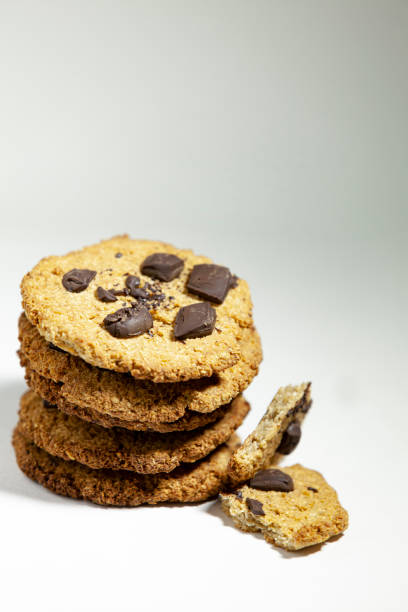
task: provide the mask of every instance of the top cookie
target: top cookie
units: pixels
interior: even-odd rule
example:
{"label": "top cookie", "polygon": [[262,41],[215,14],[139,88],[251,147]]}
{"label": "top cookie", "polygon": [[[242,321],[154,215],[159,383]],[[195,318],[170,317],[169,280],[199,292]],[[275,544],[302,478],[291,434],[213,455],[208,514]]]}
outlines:
{"label": "top cookie", "polygon": [[54,256],[43,259],[23,278],[21,289],[24,309],[28,318],[48,341],[96,366],[119,372],[129,372],[136,378],[147,379],[157,382],[173,382],[210,376],[235,364],[240,359],[240,343],[243,329],[252,326],[252,305],[247,282],[232,276],[226,267],[214,265],[209,258],[195,255],[191,250],[180,250],[166,243],[143,240],[133,240],[126,236],[119,236],[62,256]]}

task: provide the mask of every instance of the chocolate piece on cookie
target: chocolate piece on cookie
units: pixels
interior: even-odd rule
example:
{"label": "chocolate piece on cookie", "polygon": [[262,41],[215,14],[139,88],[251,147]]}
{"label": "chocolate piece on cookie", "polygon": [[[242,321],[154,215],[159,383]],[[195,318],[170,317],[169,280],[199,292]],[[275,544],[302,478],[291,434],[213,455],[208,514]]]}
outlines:
{"label": "chocolate piece on cookie", "polygon": [[62,278],[62,285],[67,291],[77,293],[81,292],[85,290],[96,275],[96,271],[85,269],[79,269],[75,268],[64,274]]}
{"label": "chocolate piece on cookie", "polygon": [[268,543],[293,551],[324,542],[330,538],[343,532],[348,527],[348,513],[340,504],[335,490],[328,484],[320,473],[297,465],[279,470],[294,487],[289,490],[254,487],[252,482],[258,480],[265,481],[265,475],[256,474],[248,485],[244,485],[233,493],[224,493],[220,495],[223,509],[233,520],[236,527],[244,531],[260,531]]}
{"label": "chocolate piece on cookie", "polygon": [[103,288],[99,286],[96,293],[99,300],[106,303],[113,302],[117,301],[117,298],[114,292],[114,290],[108,290]]}
{"label": "chocolate piece on cookie", "polygon": [[277,469],[266,469],[259,472],[249,480],[249,486],[255,489],[266,491],[272,491],[289,492],[294,489],[293,481],[290,475]]}
{"label": "chocolate piece on cookie", "polygon": [[125,283],[127,288],[131,294],[140,288],[140,279],[137,275],[127,275]]}
{"label": "chocolate piece on cookie", "polygon": [[175,321],[174,334],[175,338],[179,340],[184,340],[188,338],[200,338],[211,334],[214,328],[216,319],[216,311],[206,302],[201,303],[197,303],[181,308],[178,313]]}
{"label": "chocolate piece on cookie", "polygon": [[220,304],[223,302],[229,289],[233,287],[232,277],[229,269],[223,266],[212,264],[200,264],[195,266],[191,272],[187,285],[188,291],[210,301]]}
{"label": "chocolate piece on cookie", "polygon": [[250,498],[246,498],[245,502],[248,508],[252,514],[259,516],[261,516],[265,515],[265,513],[263,509],[263,506],[261,502],[255,499]]}
{"label": "chocolate piece on cookie", "polygon": [[165,253],[154,253],[145,259],[141,266],[141,272],[149,277],[163,281],[168,282],[179,276],[184,266],[184,261],[180,258],[173,254]]}
{"label": "chocolate piece on cookie", "polygon": [[283,435],[280,443],[278,448],[276,452],[281,453],[279,454],[287,455],[294,451],[298,444],[300,440],[301,436],[301,429],[300,425],[298,421],[293,421],[288,427],[285,431]]}
{"label": "chocolate piece on cookie", "polygon": [[27,391],[20,400],[19,431],[37,446],[50,454],[66,460],[74,460],[95,469],[102,469],[126,470],[149,474],[172,471],[182,463],[193,463],[205,457],[217,447],[228,440],[233,433],[241,424],[249,410],[249,404],[240,396],[233,401],[230,408],[215,423],[193,431],[181,432],[165,435],[158,433],[133,432],[122,429],[108,429],[89,423],[74,416],[68,416],[52,406],[45,408],[40,397],[31,391]]}
{"label": "chocolate piece on cookie", "polygon": [[74,461],[67,461],[49,454],[35,445],[24,436],[17,426],[13,435],[13,444],[18,465],[27,476],[55,493],[73,498],[84,499],[103,505],[126,506],[137,506],[144,503],[151,504],[166,502],[194,502],[203,501],[217,494],[225,485],[227,464],[232,451],[239,443],[239,438],[234,434],[227,443],[221,446],[205,459],[191,465],[183,465],[169,473],[153,474],[141,474],[127,471],[102,469],[95,470]]}
{"label": "chocolate piece on cookie", "polygon": [[[262,356],[260,338],[256,331],[248,328],[243,331],[240,347],[242,357],[238,363],[215,376],[178,383],[163,383],[158,385],[150,381],[136,379],[126,374],[99,369],[66,352],[53,350],[23,314],[19,318],[20,360],[26,371],[27,383],[45,399],[57,404],[60,409],[107,427],[119,426],[129,429],[150,429],[161,431],[188,429],[204,425],[218,417],[205,419],[205,414],[220,410],[220,406],[227,404],[247,387],[257,373]],[[203,421],[199,420],[200,416],[204,417]]]}
{"label": "chocolate piece on cookie", "polygon": [[103,322],[104,326],[111,335],[117,338],[129,338],[139,336],[153,327],[153,320],[149,311],[144,306],[132,307],[119,308],[119,310],[105,317]]}
{"label": "chocolate piece on cookie", "polygon": [[[198,302],[197,294],[193,295],[186,290],[188,280],[195,265],[214,265],[208,258],[195,255],[192,251],[178,249],[166,243],[144,240],[133,240],[125,236],[119,236],[62,256],[44,258],[24,277],[21,286],[23,307],[28,318],[46,340],[94,366],[118,372],[129,372],[133,377],[158,382],[176,382],[211,376],[233,366],[241,358],[240,343],[244,330],[253,326],[251,299],[247,283],[240,278],[232,292],[228,291],[221,301],[227,280],[230,289],[230,275],[223,271],[222,293],[218,291],[219,276],[213,293],[208,292],[208,300],[212,296],[216,302],[217,333],[212,333],[215,315],[202,301],[199,308],[207,310],[199,328],[183,334],[184,342],[174,342],[174,326],[178,312]],[[116,290],[125,291],[122,309],[118,313],[115,304],[98,299],[95,291],[85,291],[91,281],[95,285],[117,295]],[[124,286],[125,279],[136,276],[140,281],[140,285],[132,281],[132,287]],[[152,282],[152,277],[164,280]],[[124,254],[121,258],[114,257],[118,253]]]}
{"label": "chocolate piece on cookie", "polygon": [[[304,383],[300,385],[283,387],[279,389],[261,420],[254,431],[248,436],[241,447],[232,455],[229,466],[230,483],[233,487],[251,478],[260,470],[269,467],[286,431],[292,422],[300,423],[303,418],[311,402],[310,393],[311,383]],[[284,450],[288,449],[290,445],[284,442]]]}

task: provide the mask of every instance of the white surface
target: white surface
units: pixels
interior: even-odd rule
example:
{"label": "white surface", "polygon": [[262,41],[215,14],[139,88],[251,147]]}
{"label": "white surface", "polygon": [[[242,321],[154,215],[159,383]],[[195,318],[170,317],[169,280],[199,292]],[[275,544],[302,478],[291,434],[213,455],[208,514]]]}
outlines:
{"label": "white surface", "polygon": [[[2,293],[0,452],[1,575],[0,602],[3,610],[64,611],[256,609],[405,611],[406,512],[407,344],[407,4],[403,2],[26,2],[1,2],[0,37],[1,68],[0,167]],[[342,538],[310,553],[288,554],[268,545],[259,537],[237,531],[224,519],[216,501],[197,506],[126,509],[106,509],[58,497],[26,479],[17,469],[9,441],[24,383],[15,353],[20,278],[43,255],[64,252],[118,232],[163,239],[207,253],[250,281],[265,357],[260,373],[246,394],[254,407],[241,432],[249,433],[279,385],[312,379],[314,401],[300,446],[288,459],[322,471],[350,513],[350,528]]]}

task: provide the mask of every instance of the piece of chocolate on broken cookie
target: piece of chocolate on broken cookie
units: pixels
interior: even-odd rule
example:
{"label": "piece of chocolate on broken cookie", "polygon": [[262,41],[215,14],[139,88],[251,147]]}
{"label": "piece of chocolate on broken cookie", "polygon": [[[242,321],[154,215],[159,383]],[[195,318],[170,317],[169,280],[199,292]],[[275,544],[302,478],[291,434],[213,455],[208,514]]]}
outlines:
{"label": "piece of chocolate on broken cookie", "polygon": [[320,473],[306,468],[298,464],[278,469],[274,467],[284,455],[293,451],[300,438],[300,424],[311,405],[310,382],[295,386],[288,386],[279,389],[257,427],[231,456],[228,467],[230,490],[220,494],[223,511],[233,519],[235,526],[244,531],[260,531],[267,541],[279,547],[293,551],[324,542],[330,538],[343,532],[348,527],[348,513],[340,504],[335,490],[328,484]]}

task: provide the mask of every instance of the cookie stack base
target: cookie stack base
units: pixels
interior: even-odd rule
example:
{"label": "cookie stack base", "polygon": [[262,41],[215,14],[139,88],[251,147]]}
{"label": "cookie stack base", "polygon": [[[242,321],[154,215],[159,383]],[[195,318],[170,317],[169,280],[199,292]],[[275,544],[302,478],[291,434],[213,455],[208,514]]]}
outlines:
{"label": "cookie stack base", "polygon": [[234,433],[229,440],[204,459],[190,466],[183,465],[171,472],[151,475],[134,473],[127,471],[116,471],[104,469],[95,470],[73,461],[68,461],[52,456],[35,445],[22,434],[17,426],[13,434],[13,444],[18,465],[27,476],[57,494],[78,499],[84,499],[101,505],[114,506],[137,506],[143,504],[156,504],[166,502],[199,502],[215,496],[226,484],[228,463],[232,453],[239,445],[239,438]]}

